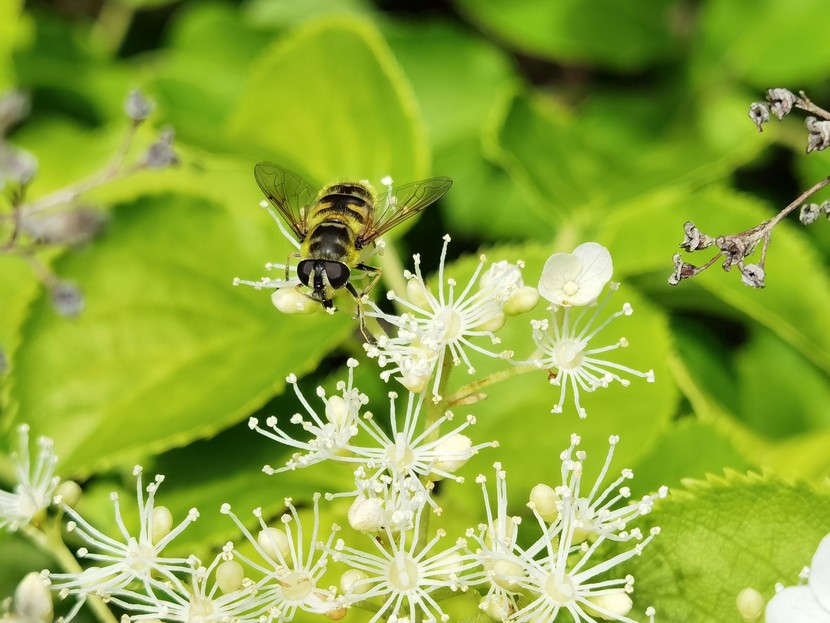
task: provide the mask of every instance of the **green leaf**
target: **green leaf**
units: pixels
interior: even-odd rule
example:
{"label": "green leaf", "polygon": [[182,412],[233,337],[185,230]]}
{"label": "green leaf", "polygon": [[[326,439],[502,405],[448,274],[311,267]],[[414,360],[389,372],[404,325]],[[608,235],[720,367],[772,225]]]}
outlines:
{"label": "green leaf", "polygon": [[770,331],[759,328],[741,351],[737,359],[737,386],[741,404],[740,414],[742,420],[767,437],[778,440],[795,434],[815,430],[830,430],[830,414],[826,407],[830,402],[830,391],[827,374],[819,370],[779,337]]}
{"label": "green leaf", "polygon": [[609,0],[600,0],[588,3],[584,0],[564,0],[553,2],[542,0],[456,0],[456,4],[469,19],[525,54],[544,57],[562,63],[595,64],[623,70],[629,70],[662,63],[677,52],[677,39],[669,27],[672,12],[676,3],[672,0],[659,0],[650,4],[647,10]]}
{"label": "green leaf", "polygon": [[[610,107],[614,99],[595,102],[594,113],[585,117],[566,111],[541,97],[517,96],[507,105],[503,120],[494,137],[502,163],[521,187],[546,204],[550,220],[554,223],[568,217],[584,221],[601,218],[629,203],[636,204],[649,200],[653,194],[675,193],[721,176],[746,156],[730,142],[710,145],[696,136],[690,137],[687,129],[675,119],[665,119],[669,129],[654,129],[646,118],[636,129],[622,129],[616,120],[619,112]],[[665,111],[655,110],[655,114],[665,118]]]}
{"label": "green leaf", "polygon": [[379,34],[367,23],[349,17],[316,22],[289,35],[264,54],[249,72],[251,77],[229,122],[230,138],[241,141],[249,150],[258,149],[263,158],[278,158],[279,162],[298,169],[319,184],[345,178],[366,179],[375,182],[390,174],[399,184],[426,176],[429,157],[414,98],[400,70]]}
{"label": "green leaf", "polygon": [[687,417],[673,423],[657,440],[651,452],[641,457],[633,467],[635,477],[630,484],[634,497],[656,491],[662,484],[672,488],[680,486],[684,479],[692,478],[703,479],[708,473],[721,474],[725,468],[741,471],[748,469],[751,464],[735,448],[730,440],[712,425]]}
{"label": "green leaf", "polygon": [[661,617],[674,623],[695,623],[704,620],[714,623],[734,623],[738,618],[734,603],[738,592],[747,587],[757,588],[768,600],[773,594],[775,583],[796,584],[800,570],[809,563],[818,543],[827,534],[827,518],[830,514],[830,492],[825,488],[817,489],[802,483],[793,484],[772,476],[742,475],[731,473],[724,478],[709,477],[706,482],[689,482],[685,491],[677,491],[658,505],[648,519],[662,528],[662,532],[645,550],[642,556],[633,558],[628,569],[636,578],[635,603],[653,605]]}
{"label": "green leaf", "polygon": [[730,78],[748,82],[761,89],[775,87],[804,88],[825,79],[827,64],[830,60],[830,45],[825,36],[822,20],[815,18],[827,8],[823,0],[795,0],[784,3],[773,0],[735,0],[730,2],[711,2],[704,5],[699,17],[699,42],[694,48],[695,54],[694,62],[702,81],[707,76],[711,82],[713,70]]}
{"label": "green leaf", "polygon": [[0,95],[7,89],[15,86],[15,74],[12,59],[12,54],[18,46],[25,42],[29,35],[29,24],[22,13],[23,5],[23,0],[5,0],[0,6]]}
{"label": "green leaf", "polygon": [[305,22],[310,19],[339,14],[360,15],[370,15],[374,8],[372,3],[367,0],[303,0],[303,2],[274,2],[270,0],[250,0],[242,7],[247,20],[256,26],[281,29]]}
{"label": "green leaf", "polygon": [[86,310],[75,321],[56,316],[43,295],[32,307],[12,375],[12,397],[17,406],[17,420],[29,422],[36,433],[55,437],[63,473],[87,473],[122,461],[133,460],[216,433],[247,416],[281,388],[288,372],[302,373],[313,366],[353,328],[347,315],[285,318],[272,308],[266,293],[230,286],[234,275],[256,275],[278,233],[254,220],[236,218],[211,201],[191,196],[164,194],[144,197],[116,208],[106,235],[83,251],[61,259],[54,268],[62,277],[77,282],[86,294]]}

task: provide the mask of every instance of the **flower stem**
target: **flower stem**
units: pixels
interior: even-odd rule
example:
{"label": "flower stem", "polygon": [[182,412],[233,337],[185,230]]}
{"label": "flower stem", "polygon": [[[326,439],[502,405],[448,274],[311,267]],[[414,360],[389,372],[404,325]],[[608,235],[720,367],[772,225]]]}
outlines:
{"label": "flower stem", "polygon": [[[67,573],[79,574],[84,571],[63,540],[61,533],[60,516],[44,522],[40,530],[30,525],[25,526],[22,531],[33,543],[52,556],[62,570]],[[88,595],[85,600],[100,623],[118,623],[116,618],[100,598],[93,595]]]}
{"label": "flower stem", "polygon": [[460,404],[470,404],[483,398],[483,396],[476,397],[482,389],[491,385],[531,371],[538,371],[539,367],[532,365],[516,365],[489,375],[462,387],[446,398],[445,403],[450,407]]}

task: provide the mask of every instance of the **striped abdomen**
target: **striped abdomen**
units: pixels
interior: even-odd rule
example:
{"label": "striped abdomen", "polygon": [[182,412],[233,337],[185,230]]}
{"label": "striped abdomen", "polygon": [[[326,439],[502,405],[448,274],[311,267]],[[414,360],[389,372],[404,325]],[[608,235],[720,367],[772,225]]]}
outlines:
{"label": "striped abdomen", "polygon": [[322,259],[340,261],[352,266],[356,263],[359,253],[355,245],[356,238],[365,230],[371,218],[373,209],[373,198],[371,192],[361,184],[336,184],[325,189],[308,217],[309,233],[305,241],[306,249],[305,257],[312,259]]}

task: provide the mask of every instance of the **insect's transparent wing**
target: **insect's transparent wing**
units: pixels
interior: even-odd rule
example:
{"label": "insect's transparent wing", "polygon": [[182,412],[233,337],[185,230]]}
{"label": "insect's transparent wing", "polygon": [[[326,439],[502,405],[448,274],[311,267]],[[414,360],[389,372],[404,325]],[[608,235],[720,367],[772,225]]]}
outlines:
{"label": "insect's transparent wing", "polygon": [[406,220],[419,213],[446,193],[452,184],[452,180],[447,177],[435,177],[402,185],[380,196],[377,200],[375,218],[361,239],[362,244],[368,244]]}
{"label": "insect's transparent wing", "polygon": [[309,208],[315,199],[315,194],[309,185],[296,174],[275,164],[268,162],[261,162],[255,165],[254,172],[257,183],[262,191],[300,241],[305,238],[307,231],[307,225],[306,220]]}

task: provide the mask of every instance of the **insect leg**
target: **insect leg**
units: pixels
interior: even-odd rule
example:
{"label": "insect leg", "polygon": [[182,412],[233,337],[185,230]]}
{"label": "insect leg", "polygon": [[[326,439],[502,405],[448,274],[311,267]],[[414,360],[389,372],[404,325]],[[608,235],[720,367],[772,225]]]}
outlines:
{"label": "insect leg", "polygon": [[298,252],[294,251],[289,254],[286,261],[285,270],[285,280],[288,281],[289,279],[289,273],[291,261],[292,258],[297,259],[301,259],[302,257]]}
{"label": "insect leg", "polygon": [[365,340],[371,345],[376,345],[378,340],[367,330],[365,320],[362,297],[366,293],[359,294],[351,283],[347,281],[346,287],[355,299],[357,306],[357,313],[361,332]]}
{"label": "insect leg", "polygon": [[376,285],[382,274],[382,269],[361,263],[357,263],[356,268],[372,275],[371,282],[363,290],[361,294],[362,296],[368,294]]}

